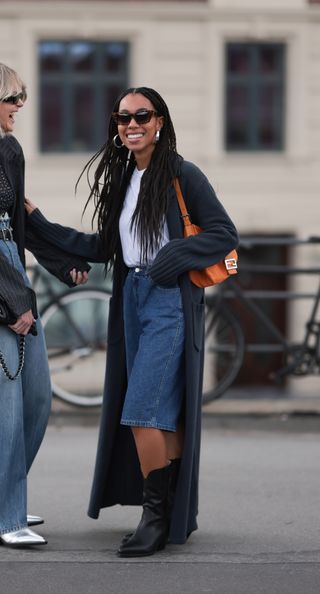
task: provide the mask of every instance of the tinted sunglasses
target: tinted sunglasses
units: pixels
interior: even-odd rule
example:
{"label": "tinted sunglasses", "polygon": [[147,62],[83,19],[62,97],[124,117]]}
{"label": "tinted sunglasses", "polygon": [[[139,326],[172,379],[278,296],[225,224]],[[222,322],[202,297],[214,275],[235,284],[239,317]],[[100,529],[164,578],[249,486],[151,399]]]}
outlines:
{"label": "tinted sunglasses", "polygon": [[157,111],[151,110],[142,109],[134,113],[126,113],[112,112],[112,116],[117,125],[128,125],[133,118],[138,125],[142,125],[148,123],[151,119],[153,115],[157,115]]}
{"label": "tinted sunglasses", "polygon": [[2,100],[2,102],[9,103],[16,105],[18,104],[20,100],[25,101],[26,99],[26,94],[23,92],[18,93],[20,94],[13,95],[6,98]]}

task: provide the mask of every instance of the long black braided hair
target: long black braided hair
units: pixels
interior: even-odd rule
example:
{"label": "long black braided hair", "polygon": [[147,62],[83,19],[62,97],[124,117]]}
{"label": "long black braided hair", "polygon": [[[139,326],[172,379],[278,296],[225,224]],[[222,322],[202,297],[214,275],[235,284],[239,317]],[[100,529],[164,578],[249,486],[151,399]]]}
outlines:
{"label": "long black braided hair", "polygon": [[[177,153],[176,144],[176,136],[167,105],[158,92],[148,87],[128,88],[119,96],[114,105],[113,111],[118,113],[121,100],[128,94],[141,94],[149,99],[158,115],[163,117],[163,124],[159,140],[156,144],[149,164],[142,177],[138,199],[132,222],[140,242],[142,253],[142,261],[146,259],[147,254],[158,247],[165,215],[168,207],[168,190],[179,171],[179,164],[182,159]],[[119,239],[119,219],[127,188],[132,174],[136,165],[134,154],[124,146],[116,148],[112,139],[118,134],[117,123],[110,116],[107,141],[85,166],[78,180],[77,185],[85,170],[90,188],[90,192],[85,209],[91,200],[95,201],[92,221],[97,220],[98,230],[106,256],[106,269],[110,268],[113,264]],[[94,173],[94,179],[92,185],[89,179],[90,169],[99,157],[101,157]]]}

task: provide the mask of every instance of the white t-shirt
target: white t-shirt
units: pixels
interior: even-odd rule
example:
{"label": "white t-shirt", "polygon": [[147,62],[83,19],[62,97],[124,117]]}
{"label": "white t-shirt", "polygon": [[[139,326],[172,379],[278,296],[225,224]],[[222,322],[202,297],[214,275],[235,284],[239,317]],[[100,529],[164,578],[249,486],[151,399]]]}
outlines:
{"label": "white t-shirt", "polygon": [[139,170],[136,168],[133,173],[127,190],[125,199],[119,222],[119,229],[121,241],[123,256],[125,264],[129,267],[141,266],[141,264],[147,265],[151,264],[161,247],[163,247],[169,240],[169,234],[166,221],[163,222],[162,235],[158,249],[147,256],[147,262],[141,262],[141,246],[138,238],[136,234],[135,225],[131,230],[131,220],[136,207],[140,188],[141,179],[145,170]]}

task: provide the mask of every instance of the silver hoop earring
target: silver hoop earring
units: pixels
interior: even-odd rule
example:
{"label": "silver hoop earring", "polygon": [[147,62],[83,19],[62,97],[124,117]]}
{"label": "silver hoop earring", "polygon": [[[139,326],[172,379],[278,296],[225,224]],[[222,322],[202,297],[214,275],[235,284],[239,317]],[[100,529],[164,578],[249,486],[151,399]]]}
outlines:
{"label": "silver hoop earring", "polygon": [[120,149],[124,146],[123,143],[119,144],[118,142],[117,144],[117,139],[118,137],[121,143],[121,140],[118,134],[114,136],[113,141],[112,141],[115,147],[115,148]]}
{"label": "silver hoop earring", "polygon": [[155,143],[159,142],[160,136],[160,130],[157,130],[156,132],[154,141]]}

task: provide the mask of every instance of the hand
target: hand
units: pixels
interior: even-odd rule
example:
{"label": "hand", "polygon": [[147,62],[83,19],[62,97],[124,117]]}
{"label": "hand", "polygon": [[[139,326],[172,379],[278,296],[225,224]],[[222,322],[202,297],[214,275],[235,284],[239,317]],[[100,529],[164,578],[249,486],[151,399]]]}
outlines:
{"label": "hand", "polygon": [[28,215],[29,215],[37,208],[29,199],[25,197],[24,201],[25,209]]}
{"label": "hand", "polygon": [[88,280],[88,272],[84,271],[85,272],[77,271],[75,268],[70,271],[71,278],[76,285],[85,284]]}
{"label": "hand", "polygon": [[19,335],[27,335],[29,331],[29,330],[34,322],[35,321],[32,313],[31,309],[19,316],[14,325],[9,325],[9,328]]}

